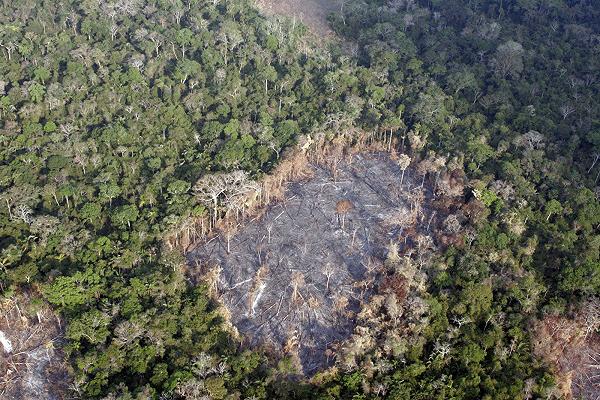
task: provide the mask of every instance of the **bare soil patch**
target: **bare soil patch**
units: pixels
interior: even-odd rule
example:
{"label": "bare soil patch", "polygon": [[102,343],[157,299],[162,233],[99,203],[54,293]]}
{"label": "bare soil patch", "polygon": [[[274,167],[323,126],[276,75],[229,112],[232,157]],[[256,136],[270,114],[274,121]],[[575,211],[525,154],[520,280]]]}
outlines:
{"label": "bare soil patch", "polygon": [[323,36],[333,36],[333,32],[329,26],[327,19],[328,15],[332,13],[340,10],[341,0],[258,0],[256,5],[267,14],[270,15],[276,14],[295,18],[310,28],[315,34]]}
{"label": "bare soil patch", "polygon": [[397,162],[385,153],[368,154],[362,153],[344,159],[332,169],[311,164],[309,174],[302,180],[289,183],[282,201],[267,206],[260,215],[240,226],[235,234],[219,234],[199,245],[187,255],[191,265],[199,266],[198,272],[212,276],[216,292],[230,315],[230,320],[250,345],[266,344],[298,356],[304,373],[310,375],[332,362],[333,349],[352,334],[355,322],[354,317],[364,303],[369,300],[382,276],[382,262],[387,257],[389,243],[400,243],[406,249],[411,246],[409,228],[418,216],[424,230],[432,212],[426,209],[423,197],[431,196],[409,170],[404,175]]}

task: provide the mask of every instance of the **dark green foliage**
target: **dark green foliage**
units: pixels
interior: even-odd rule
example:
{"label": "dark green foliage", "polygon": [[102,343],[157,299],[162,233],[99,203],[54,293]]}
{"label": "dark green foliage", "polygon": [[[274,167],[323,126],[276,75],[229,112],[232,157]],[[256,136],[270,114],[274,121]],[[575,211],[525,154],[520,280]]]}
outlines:
{"label": "dark green foliage", "polygon": [[[598,12],[588,1],[420,1],[393,9],[386,0],[351,1],[330,21],[341,36],[358,45],[355,59],[334,48],[305,52],[304,27],[288,22],[269,23],[245,0],[146,1],[98,4],[86,1],[42,2],[16,0],[3,2],[0,12],[0,290],[8,292],[18,285],[35,285],[66,318],[67,351],[82,398],[99,398],[112,393],[119,398],[157,398],[162,394],[182,395],[197,382],[211,398],[376,398],[384,395],[394,399],[516,399],[528,392],[540,397],[553,382],[532,355],[526,324],[539,311],[598,293],[600,286],[600,208],[596,188],[600,139]],[[429,271],[428,321],[400,358],[363,354],[373,368],[336,373],[315,386],[292,380],[289,359],[270,371],[262,354],[237,351],[237,344],[226,334],[204,287],[192,288],[184,277],[182,255],[168,251],[161,240],[190,216],[207,212],[190,190],[197,179],[210,172],[243,169],[256,176],[268,170],[301,133],[337,134],[351,127],[392,134],[419,158],[432,151],[444,155],[471,177],[474,187],[464,200],[486,207],[469,215],[478,222],[476,235],[461,249],[450,248]]]}

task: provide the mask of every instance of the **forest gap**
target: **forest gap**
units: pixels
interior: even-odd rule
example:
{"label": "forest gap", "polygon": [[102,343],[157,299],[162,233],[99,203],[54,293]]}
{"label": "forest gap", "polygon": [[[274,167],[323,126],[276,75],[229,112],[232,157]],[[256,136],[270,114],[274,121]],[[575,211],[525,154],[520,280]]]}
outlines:
{"label": "forest gap", "polygon": [[332,36],[334,34],[327,20],[328,15],[335,12],[339,12],[343,2],[342,0],[257,0],[257,6],[261,9],[268,15],[276,14],[295,18],[310,28],[315,34],[323,36]]}
{"label": "forest gap", "polygon": [[265,344],[296,353],[304,373],[310,376],[333,361],[334,349],[353,333],[354,317],[369,300],[385,272],[383,266],[388,253],[387,245],[392,241],[403,243],[400,250],[403,254],[412,246],[415,230],[427,230],[427,223],[437,214],[427,206],[432,193],[410,169],[406,174],[406,166],[384,153],[358,153],[340,162],[332,169],[312,164],[305,178],[288,184],[282,201],[268,205],[257,216],[239,224],[234,233],[221,232],[188,254],[189,264],[203,267],[192,273],[217,276],[218,298],[227,308],[233,324],[251,346]]}

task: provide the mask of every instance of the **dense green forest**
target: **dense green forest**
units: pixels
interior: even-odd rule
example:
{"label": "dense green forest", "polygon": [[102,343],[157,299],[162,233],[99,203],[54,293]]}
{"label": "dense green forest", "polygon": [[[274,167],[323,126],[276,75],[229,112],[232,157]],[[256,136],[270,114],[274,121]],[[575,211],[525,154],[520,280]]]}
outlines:
{"label": "dense green forest", "polygon": [[[549,315],[572,315],[580,304],[598,296],[600,287],[600,202],[600,8],[592,0],[473,0],[469,1],[351,0],[329,21],[344,43],[317,46],[305,27],[292,20],[265,18],[247,0],[36,0],[6,0],[0,6],[0,290],[4,299],[26,290],[40,294],[66,321],[64,351],[71,367],[73,397],[115,399],[261,399],[308,398],[331,399],[493,399],[560,398],[550,368],[532,354],[531,322]],[[354,345],[352,366],[338,366],[309,380],[298,376],[285,360],[276,361],[258,349],[243,349],[224,327],[223,319],[204,285],[193,286],[186,275],[184,252],[165,245],[163,238],[180,229],[191,218],[206,215],[209,209],[194,195],[193,186],[205,174],[242,169],[259,180],[302,135],[323,131],[330,137],[353,130],[390,133],[415,160],[442,155],[446,169],[464,170],[471,183],[462,200],[472,206],[469,233],[461,246],[451,246],[427,266],[427,317],[419,331],[390,345],[394,326],[372,324],[362,335],[370,336],[370,346]],[[380,308],[382,320],[391,311]]]}

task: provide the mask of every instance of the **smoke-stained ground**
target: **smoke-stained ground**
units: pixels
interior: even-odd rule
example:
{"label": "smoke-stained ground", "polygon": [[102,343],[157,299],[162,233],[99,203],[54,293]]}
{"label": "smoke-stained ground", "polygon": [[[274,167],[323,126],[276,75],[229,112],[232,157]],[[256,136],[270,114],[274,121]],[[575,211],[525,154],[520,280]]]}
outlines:
{"label": "smoke-stained ground", "polygon": [[332,349],[353,332],[353,316],[370,297],[382,272],[382,261],[386,258],[388,242],[405,243],[406,233],[400,221],[406,216],[420,214],[420,220],[427,224],[429,213],[414,202],[412,192],[426,193],[418,180],[413,180],[408,170],[403,178],[399,165],[386,154],[358,154],[339,164],[334,174],[331,170],[312,165],[312,170],[304,180],[288,184],[284,200],[267,207],[261,215],[240,225],[235,234],[222,234],[199,246],[188,255],[192,265],[203,265],[219,272],[218,291],[220,299],[231,315],[231,321],[251,345],[272,344],[287,351],[297,351],[305,374],[311,374],[331,362]]}

